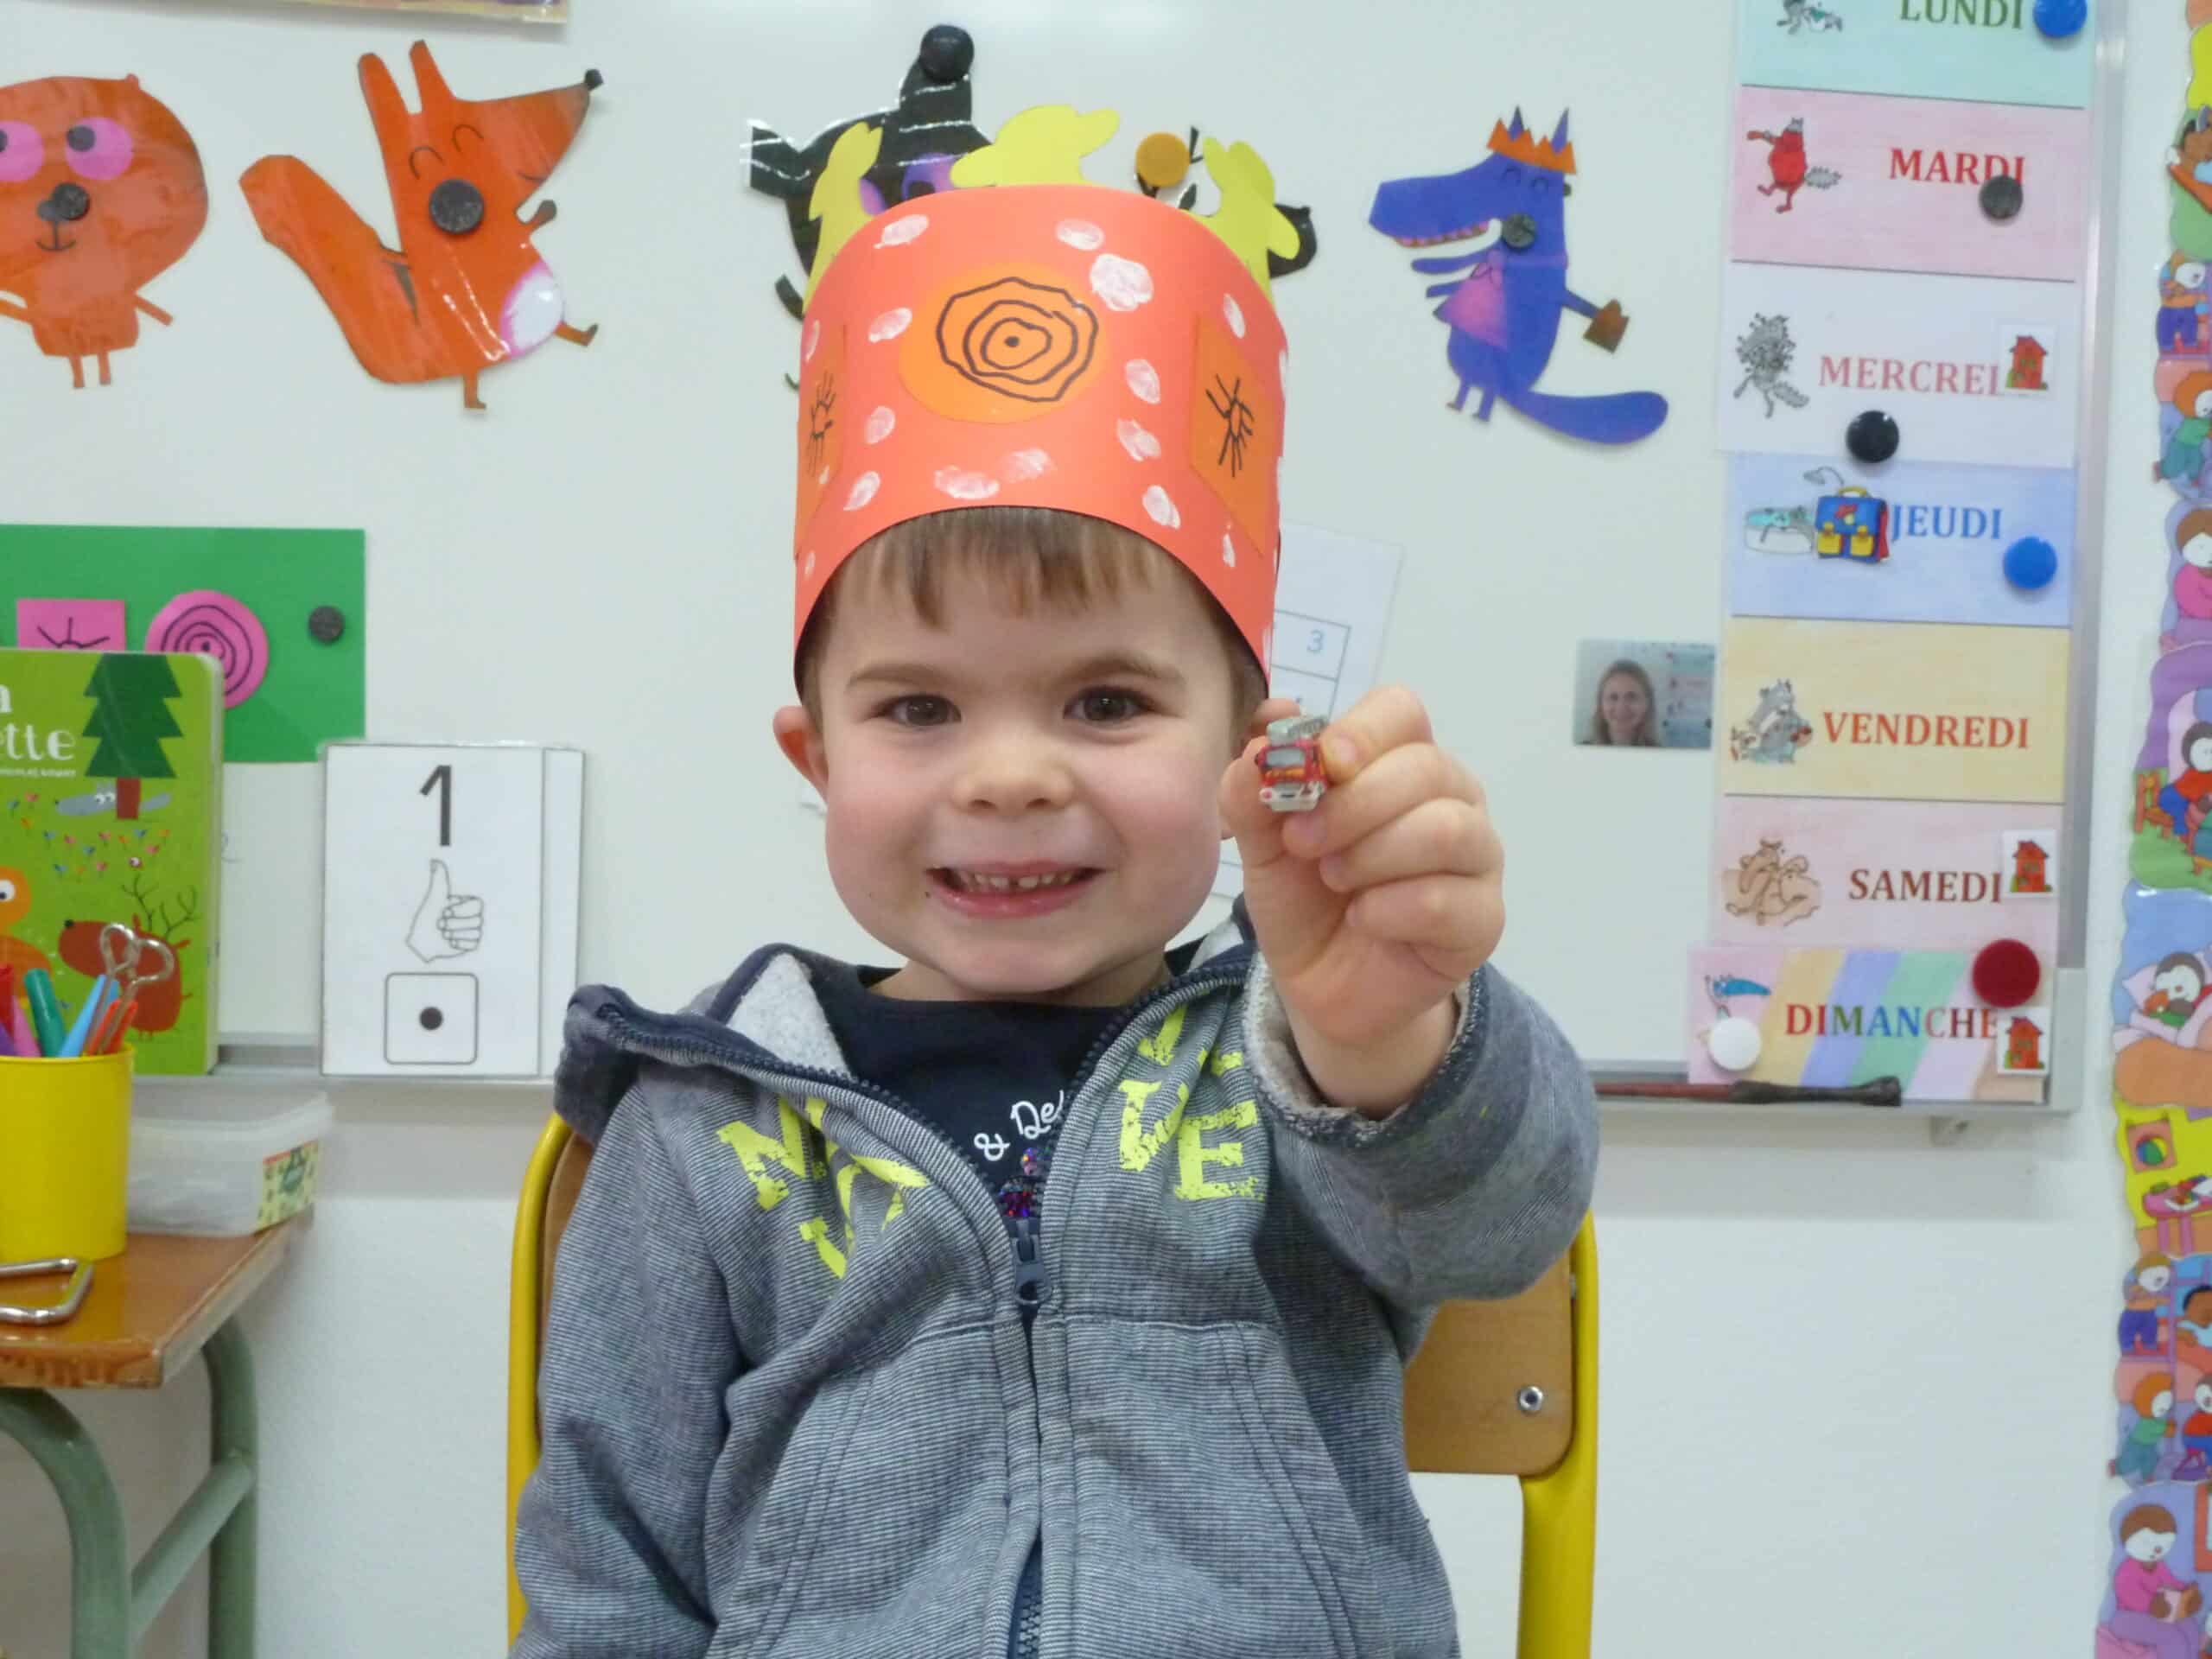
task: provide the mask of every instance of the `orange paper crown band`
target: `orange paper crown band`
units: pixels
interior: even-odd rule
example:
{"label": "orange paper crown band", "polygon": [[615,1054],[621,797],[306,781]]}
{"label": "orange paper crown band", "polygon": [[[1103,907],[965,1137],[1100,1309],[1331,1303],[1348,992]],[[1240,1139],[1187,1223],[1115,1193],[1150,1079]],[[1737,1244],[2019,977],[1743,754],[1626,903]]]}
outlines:
{"label": "orange paper crown band", "polygon": [[855,549],[889,526],[933,512],[978,505],[1043,506],[1120,524],[1154,543],[1189,569],[1221,605],[1261,663],[1268,661],[1279,544],[1278,467],[1282,448],[1285,335],[1269,302],[1237,256],[1205,222],[1136,192],[1096,186],[1030,185],[956,189],[915,199],[868,220],[838,253],[814,288],[802,328],[795,554],[795,643],[828,582]]}

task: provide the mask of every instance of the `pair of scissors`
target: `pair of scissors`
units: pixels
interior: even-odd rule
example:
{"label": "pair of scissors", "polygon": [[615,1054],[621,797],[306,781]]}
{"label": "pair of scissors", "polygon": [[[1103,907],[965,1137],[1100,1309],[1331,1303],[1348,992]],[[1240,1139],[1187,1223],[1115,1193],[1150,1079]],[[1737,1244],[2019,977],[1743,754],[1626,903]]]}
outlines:
{"label": "pair of scissors", "polygon": [[166,943],[138,933],[122,923],[111,923],[103,927],[99,938],[99,950],[107,982],[113,984],[112,1001],[100,1017],[93,1036],[83,1052],[92,1056],[114,1052],[138,1011],[137,993],[144,987],[167,980],[177,971],[175,953]]}

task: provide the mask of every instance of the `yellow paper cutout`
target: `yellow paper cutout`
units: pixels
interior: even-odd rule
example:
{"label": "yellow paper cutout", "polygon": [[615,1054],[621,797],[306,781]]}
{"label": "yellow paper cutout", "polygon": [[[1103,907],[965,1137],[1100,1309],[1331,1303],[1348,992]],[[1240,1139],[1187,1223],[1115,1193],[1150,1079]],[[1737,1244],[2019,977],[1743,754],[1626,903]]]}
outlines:
{"label": "yellow paper cutout", "polygon": [[819,240],[809,278],[809,295],[834,256],[871,217],[862,203],[859,189],[865,175],[876,163],[883,139],[880,128],[857,123],[841,134],[830,153],[810,199],[810,215],[820,223]]}
{"label": "yellow paper cutout", "polygon": [[1220,205],[1216,213],[1203,219],[1237,255],[1265,293],[1271,293],[1268,256],[1271,251],[1287,260],[1295,257],[1300,246],[1298,228],[1276,206],[1272,171],[1256,150],[1242,140],[1226,147],[1210,137],[1202,143],[1206,168],[1220,193]]}
{"label": "yellow paper cutout", "polygon": [[1068,106],[1038,106],[1018,113],[1001,125],[993,143],[956,161],[949,175],[954,185],[963,188],[1005,184],[1079,184],[1086,182],[1080,166],[1082,159],[1106,143],[1118,128],[1119,114],[1108,109],[1083,114]]}

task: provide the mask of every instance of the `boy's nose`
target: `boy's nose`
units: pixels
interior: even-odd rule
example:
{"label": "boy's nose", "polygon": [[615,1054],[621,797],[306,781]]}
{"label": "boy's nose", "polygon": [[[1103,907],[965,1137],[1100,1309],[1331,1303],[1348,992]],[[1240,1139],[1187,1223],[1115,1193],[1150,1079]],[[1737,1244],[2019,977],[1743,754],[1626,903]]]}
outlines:
{"label": "boy's nose", "polygon": [[963,807],[1014,812],[1065,804],[1073,794],[1072,779],[1063,758],[1053,745],[1030,738],[1009,735],[980,741],[972,744],[957,781],[957,795]]}

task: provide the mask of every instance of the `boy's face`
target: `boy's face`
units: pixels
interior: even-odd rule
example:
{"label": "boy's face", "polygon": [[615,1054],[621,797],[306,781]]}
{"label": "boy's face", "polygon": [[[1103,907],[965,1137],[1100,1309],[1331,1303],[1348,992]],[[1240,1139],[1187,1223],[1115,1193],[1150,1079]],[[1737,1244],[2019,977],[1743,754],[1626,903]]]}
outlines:
{"label": "boy's face", "polygon": [[956,573],[945,581],[943,627],[924,622],[904,595],[861,586],[841,594],[819,659],[819,727],[798,707],[776,716],[778,742],[825,798],[830,873],[845,906],[871,935],[908,961],[891,989],[923,999],[1030,998],[1107,1006],[1129,1000],[1157,976],[1164,947],[1208,896],[1219,857],[1218,790],[1224,769],[1236,755],[1231,671],[1204,601],[1178,573],[1074,610],[1039,607],[1018,615],[980,579]]}

